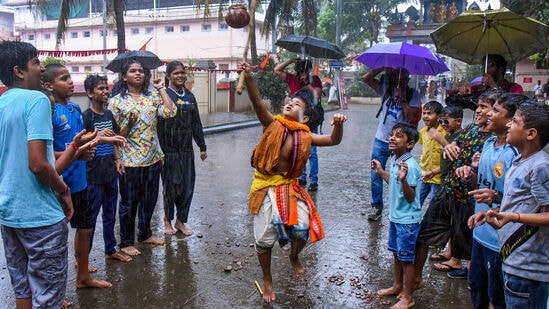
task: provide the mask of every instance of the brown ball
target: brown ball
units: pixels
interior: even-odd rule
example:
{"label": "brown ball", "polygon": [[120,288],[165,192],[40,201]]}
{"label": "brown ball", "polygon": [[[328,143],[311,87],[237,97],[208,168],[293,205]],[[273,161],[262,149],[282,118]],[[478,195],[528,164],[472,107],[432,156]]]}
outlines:
{"label": "brown ball", "polygon": [[241,5],[233,5],[228,8],[227,16],[226,14],[225,20],[228,25],[233,28],[242,28],[248,25],[250,21],[250,16],[245,6]]}

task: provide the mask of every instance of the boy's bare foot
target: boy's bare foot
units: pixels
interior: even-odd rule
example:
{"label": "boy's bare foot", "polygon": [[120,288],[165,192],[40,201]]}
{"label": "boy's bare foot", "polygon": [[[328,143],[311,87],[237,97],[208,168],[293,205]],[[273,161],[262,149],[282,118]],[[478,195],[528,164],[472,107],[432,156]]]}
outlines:
{"label": "boy's bare foot", "polygon": [[121,261],[126,262],[132,261],[132,259],[129,255],[123,254],[119,252],[115,252],[114,254],[108,255],[106,253],[105,257],[108,259],[113,259]]}
{"label": "boy's bare foot", "polygon": [[268,303],[273,302],[275,302],[275,294],[273,289],[272,282],[270,282],[266,280],[264,280],[264,287],[263,296],[263,300]]}
{"label": "boy's bare foot", "polygon": [[157,246],[161,246],[164,245],[164,241],[163,241],[158,238],[154,237],[151,237],[143,241],[144,244],[148,244]]}
{"label": "boy's bare foot", "polygon": [[164,234],[169,235],[175,235],[176,233],[176,229],[175,231],[171,224],[171,221],[165,217],[164,218]]}
{"label": "boy's bare foot", "polygon": [[382,297],[386,296],[399,294],[402,290],[401,288],[396,287],[392,286],[392,287],[384,289],[379,290],[377,293],[378,297],[382,298]]}
{"label": "boy's bare foot", "polygon": [[[91,273],[97,272],[98,269],[92,265],[92,264],[88,262],[88,272]],[[78,267],[78,264],[76,260],[74,260],[74,263],[75,267]]]}
{"label": "boy's bare foot", "polygon": [[120,251],[127,255],[132,256],[136,256],[141,254],[142,253],[133,246],[128,246],[130,247],[125,247],[120,249]]}
{"label": "boy's bare foot", "polygon": [[189,236],[193,234],[193,231],[187,228],[184,223],[183,223],[178,220],[177,220],[175,224],[175,228],[180,231],[186,236]]}
{"label": "boy's bare foot", "polygon": [[302,277],[305,275],[306,271],[306,269],[305,269],[300,261],[298,256],[292,257],[292,255],[290,255],[290,260],[292,267],[293,265],[295,276],[298,277]]}
{"label": "boy's bare foot", "polygon": [[77,279],[75,283],[77,289],[85,288],[108,288],[112,287],[112,283],[103,280],[95,279],[91,277],[86,278],[88,279],[81,280]]}
{"label": "boy's bare foot", "polygon": [[71,302],[66,299],[63,301],[62,308],[67,308],[71,306],[72,306],[72,302]]}
{"label": "boy's bare foot", "polygon": [[415,302],[413,298],[408,296],[409,297],[402,295],[399,301],[393,306],[389,308],[394,309],[407,309],[411,308],[415,306]]}

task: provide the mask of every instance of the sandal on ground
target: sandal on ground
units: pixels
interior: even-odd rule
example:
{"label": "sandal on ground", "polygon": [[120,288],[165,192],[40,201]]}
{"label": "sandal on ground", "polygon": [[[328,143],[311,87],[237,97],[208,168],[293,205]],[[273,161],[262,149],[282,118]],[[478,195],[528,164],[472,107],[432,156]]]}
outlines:
{"label": "sandal on ground", "polygon": [[436,270],[445,272],[459,270],[463,267],[456,267],[449,264],[445,262],[441,262],[443,263],[437,263],[433,265],[433,268]]}
{"label": "sandal on ground", "polygon": [[444,254],[449,252],[445,251],[442,251],[444,252],[439,252],[431,255],[430,258],[431,261],[447,261],[451,258],[446,257]]}

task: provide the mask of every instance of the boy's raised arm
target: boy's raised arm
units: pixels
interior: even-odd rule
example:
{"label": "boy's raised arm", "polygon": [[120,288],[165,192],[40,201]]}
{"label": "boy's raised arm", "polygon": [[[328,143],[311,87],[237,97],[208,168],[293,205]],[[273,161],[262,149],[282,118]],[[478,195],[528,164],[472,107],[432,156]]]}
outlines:
{"label": "boy's raised arm", "polygon": [[341,142],[343,134],[343,124],[347,119],[347,117],[341,114],[334,114],[331,124],[334,127],[330,135],[324,135],[312,134],[312,145],[319,146],[330,146],[337,145]]}
{"label": "boy's raised arm", "polygon": [[274,119],[273,115],[268,111],[266,104],[262,100],[256,84],[250,72],[250,65],[244,62],[239,65],[238,71],[239,73],[244,72],[247,92],[257,116],[263,127],[267,127]]}

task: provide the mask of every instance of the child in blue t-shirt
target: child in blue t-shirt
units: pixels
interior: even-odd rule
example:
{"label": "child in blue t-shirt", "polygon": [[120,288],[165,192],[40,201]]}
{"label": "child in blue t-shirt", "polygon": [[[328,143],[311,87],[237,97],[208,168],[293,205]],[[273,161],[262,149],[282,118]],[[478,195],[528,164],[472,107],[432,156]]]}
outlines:
{"label": "child in blue t-shirt", "polygon": [[[66,169],[62,174],[64,181],[69,185],[74,210],[74,214],[70,221],[72,227],[76,229],[75,238],[75,255],[77,267],[77,274],[75,284],[77,288],[94,287],[111,287],[112,283],[92,278],[88,272],[94,268],[88,269],[88,261],[91,230],[94,224],[88,200],[86,173],[86,160],[92,159],[95,153],[95,147],[89,151],[85,152]],[[56,157],[69,148],[79,148],[73,141],[74,137],[83,130],[82,112],[78,104],[68,101],[73,94],[74,86],[69,72],[63,65],[57,64],[46,65],[46,69],[42,76],[44,87],[53,93],[55,101],[55,112],[53,118],[53,134],[54,140],[53,144]]]}
{"label": "child in blue t-shirt", "polygon": [[549,293],[549,263],[547,263],[547,253],[549,249],[549,175],[549,155],[543,148],[549,143],[549,106],[532,101],[522,101],[508,127],[506,142],[517,148],[520,154],[515,160],[506,175],[501,207],[492,209],[487,212],[487,222],[498,230],[498,240],[500,253],[503,261],[502,265],[505,300],[507,308],[547,308]]}
{"label": "child in blue t-shirt", "polygon": [[413,298],[414,282],[414,268],[413,264],[417,237],[419,231],[421,218],[421,207],[419,199],[420,184],[422,171],[419,165],[412,156],[411,152],[420,135],[416,128],[408,124],[398,122],[392,129],[388,142],[389,150],[394,153],[393,161],[388,172],[383,169],[381,162],[372,159],[372,168],[383,180],[389,184],[389,205],[390,209],[389,218],[390,222],[388,248],[394,255],[394,282],[392,287],[377,291],[379,297],[395,294],[399,294],[399,301],[394,307],[410,308],[416,304]]}

